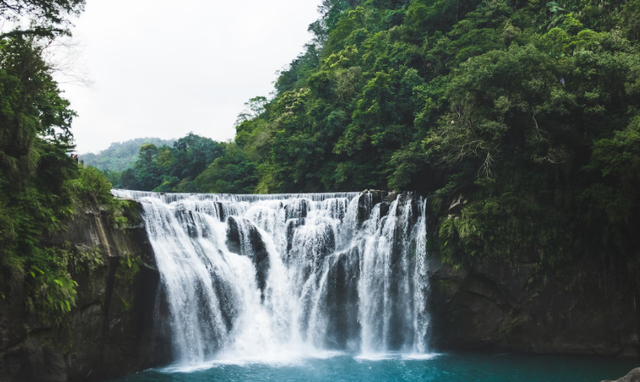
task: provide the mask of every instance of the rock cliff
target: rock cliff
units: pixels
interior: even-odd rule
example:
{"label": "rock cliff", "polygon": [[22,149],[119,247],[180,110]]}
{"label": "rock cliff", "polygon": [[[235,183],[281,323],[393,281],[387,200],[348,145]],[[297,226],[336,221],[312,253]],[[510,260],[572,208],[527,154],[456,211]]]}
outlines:
{"label": "rock cliff", "polygon": [[17,290],[5,299],[0,299],[0,382],[32,381],[53,382],[97,380],[130,373],[167,362],[171,357],[168,339],[163,333],[168,333],[154,316],[158,295],[159,275],[155,269],[153,253],[140,217],[137,203],[130,202],[124,213],[130,223],[125,227],[115,229],[106,211],[89,210],[77,215],[64,234],[51,240],[69,243],[77,252],[98,251],[101,261],[97,269],[72,275],[78,285],[76,306],[61,324],[44,323],[26,309],[24,290]]}
{"label": "rock cliff", "polygon": [[487,350],[545,354],[573,354],[634,357],[638,356],[638,309],[633,287],[626,288],[613,272],[605,272],[594,264],[582,263],[566,265],[551,272],[537,272],[536,263],[524,259],[516,264],[489,264],[474,268],[457,270],[439,263],[435,255],[430,270],[432,330],[432,340],[435,348],[445,350]]}

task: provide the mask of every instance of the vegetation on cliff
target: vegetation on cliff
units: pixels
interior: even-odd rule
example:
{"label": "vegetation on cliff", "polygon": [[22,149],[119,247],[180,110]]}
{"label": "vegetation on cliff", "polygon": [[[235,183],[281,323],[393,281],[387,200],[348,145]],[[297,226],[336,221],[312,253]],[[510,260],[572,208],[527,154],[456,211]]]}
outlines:
{"label": "vegetation on cliff", "polygon": [[25,293],[27,307],[42,318],[60,320],[74,305],[77,285],[70,274],[82,267],[92,267],[95,259],[89,254],[79,252],[64,244],[53,244],[50,238],[63,231],[74,214],[92,206],[101,205],[113,209],[114,223],[118,204],[110,195],[111,185],[103,174],[94,168],[81,169],[69,155],[74,146],[70,128],[74,114],[52,77],[53,68],[43,59],[43,52],[58,35],[68,34],[66,16],[81,12],[84,0],[62,0],[48,1],[16,0],[0,2],[0,18],[9,26],[11,21],[29,21],[30,29],[13,29],[0,34],[0,298],[10,298],[14,292]]}
{"label": "vegetation on cliff", "polygon": [[146,144],[140,147],[138,158],[132,168],[126,170],[122,173],[120,183],[114,182],[117,186],[128,189],[147,190],[166,192],[192,192],[196,191],[194,179],[212,163],[224,153],[225,145],[191,133],[186,136],[175,141],[173,147],[165,146],[158,147],[153,144]]}
{"label": "vegetation on cliff", "polygon": [[104,171],[116,188],[161,192],[250,193],[254,191],[257,177],[256,164],[247,161],[246,154],[234,143],[217,142],[191,133],[186,136],[177,140],[172,147],[165,145],[158,147],[154,144],[144,144],[140,146],[138,156],[131,167],[122,172],[110,171]]}

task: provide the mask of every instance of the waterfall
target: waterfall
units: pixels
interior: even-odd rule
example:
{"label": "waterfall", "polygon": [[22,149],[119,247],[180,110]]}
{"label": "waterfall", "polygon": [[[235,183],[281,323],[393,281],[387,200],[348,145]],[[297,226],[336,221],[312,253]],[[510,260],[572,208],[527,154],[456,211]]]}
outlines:
{"label": "waterfall", "polygon": [[427,307],[428,292],[425,199],[410,193],[399,194],[393,201],[385,201],[379,192],[349,193],[254,195],[176,194],[113,190],[115,196],[137,199],[143,206],[143,217],[154,252],[168,311],[174,351],[178,365],[195,365],[222,358],[273,359],[313,355],[320,351],[337,350],[368,355],[393,353],[427,354],[429,318]]}

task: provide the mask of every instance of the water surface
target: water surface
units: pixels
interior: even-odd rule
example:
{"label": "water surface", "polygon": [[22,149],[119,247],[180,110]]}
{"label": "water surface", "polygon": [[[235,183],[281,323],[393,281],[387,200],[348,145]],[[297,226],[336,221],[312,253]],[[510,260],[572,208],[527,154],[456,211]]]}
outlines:
{"label": "water surface", "polygon": [[201,369],[196,368],[182,369],[178,366],[145,371],[112,382],[176,382],[233,381],[279,381],[298,382],[335,381],[352,382],[359,381],[382,382],[408,381],[469,382],[598,382],[604,379],[616,379],[625,375],[638,364],[634,361],[595,357],[551,356],[532,356],[505,354],[443,354],[430,357],[426,356],[415,359],[401,355],[371,359],[340,354],[336,355],[288,362],[254,363],[239,361],[219,361],[203,365]]}

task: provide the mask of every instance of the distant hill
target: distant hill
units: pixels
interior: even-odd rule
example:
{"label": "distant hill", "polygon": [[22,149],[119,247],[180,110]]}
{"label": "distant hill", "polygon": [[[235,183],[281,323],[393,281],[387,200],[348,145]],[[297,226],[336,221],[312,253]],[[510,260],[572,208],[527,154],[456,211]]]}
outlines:
{"label": "distant hill", "polygon": [[139,138],[123,142],[113,142],[108,149],[104,150],[97,154],[91,153],[79,155],[79,158],[89,165],[97,168],[101,170],[109,170],[121,172],[131,167],[137,158],[141,146],[145,144],[153,144],[159,147],[165,145],[172,146],[175,141],[174,139],[166,140],[158,138],[150,138]]}

